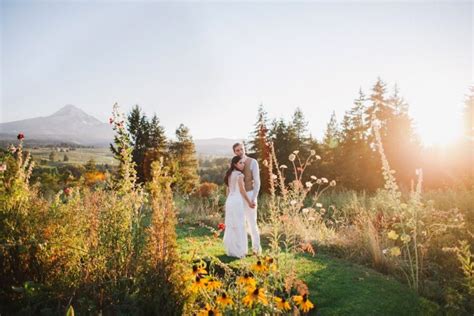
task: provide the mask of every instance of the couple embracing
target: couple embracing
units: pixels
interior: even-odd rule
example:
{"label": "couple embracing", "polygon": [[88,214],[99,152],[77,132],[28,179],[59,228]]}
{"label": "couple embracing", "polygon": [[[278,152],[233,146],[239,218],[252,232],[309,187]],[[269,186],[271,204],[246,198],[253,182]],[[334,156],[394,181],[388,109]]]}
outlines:
{"label": "couple embracing", "polygon": [[233,145],[234,156],[224,178],[224,182],[227,188],[227,197],[225,207],[225,229],[223,241],[226,252],[228,256],[242,258],[246,256],[248,251],[248,245],[247,232],[251,234],[252,248],[254,254],[260,254],[261,252],[259,229],[257,225],[257,199],[260,188],[260,180],[259,167],[257,161],[250,157],[246,156],[244,145],[240,142]]}

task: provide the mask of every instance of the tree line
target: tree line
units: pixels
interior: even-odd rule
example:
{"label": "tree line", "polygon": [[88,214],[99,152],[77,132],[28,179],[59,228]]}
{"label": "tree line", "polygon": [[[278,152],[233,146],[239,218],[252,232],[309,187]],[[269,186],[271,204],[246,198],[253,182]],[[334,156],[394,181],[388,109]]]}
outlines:
{"label": "tree line", "polygon": [[[289,164],[288,156],[297,149],[303,157],[308,156],[311,150],[315,150],[319,158],[306,171],[307,178],[312,175],[336,179],[339,187],[361,191],[371,192],[383,186],[384,180],[381,170],[381,160],[375,144],[375,139],[372,129],[374,121],[378,124],[385,153],[395,174],[397,180],[402,188],[409,189],[417,169],[425,169],[425,187],[435,188],[457,184],[468,186],[473,184],[473,169],[472,165],[474,142],[473,127],[474,87],[472,87],[466,101],[464,110],[465,128],[464,138],[448,149],[449,160],[445,158],[446,150],[442,152],[438,149],[424,147],[415,131],[413,120],[408,114],[409,106],[400,94],[397,85],[390,92],[386,83],[379,78],[367,96],[361,88],[350,109],[346,111],[342,119],[338,121],[334,112],[327,124],[323,140],[317,140],[308,132],[308,124],[301,109],[297,108],[288,122],[281,118],[270,120],[262,104],[258,110],[257,121],[248,143],[251,155],[259,160],[261,166],[270,159],[269,142],[273,143],[277,160],[282,164]],[[262,191],[269,192],[269,178],[268,169],[262,167]],[[286,180],[292,181],[290,172]]]}

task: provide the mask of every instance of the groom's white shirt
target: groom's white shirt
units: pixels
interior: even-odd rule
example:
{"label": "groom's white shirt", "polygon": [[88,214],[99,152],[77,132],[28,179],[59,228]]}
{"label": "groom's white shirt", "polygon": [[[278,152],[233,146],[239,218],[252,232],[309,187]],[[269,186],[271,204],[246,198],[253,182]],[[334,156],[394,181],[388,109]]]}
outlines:
{"label": "groom's white shirt", "polygon": [[253,202],[257,203],[257,200],[261,184],[260,180],[260,176],[258,163],[256,159],[250,158],[251,159],[250,171],[251,169],[253,180],[253,190],[247,192],[249,196],[249,197]]}

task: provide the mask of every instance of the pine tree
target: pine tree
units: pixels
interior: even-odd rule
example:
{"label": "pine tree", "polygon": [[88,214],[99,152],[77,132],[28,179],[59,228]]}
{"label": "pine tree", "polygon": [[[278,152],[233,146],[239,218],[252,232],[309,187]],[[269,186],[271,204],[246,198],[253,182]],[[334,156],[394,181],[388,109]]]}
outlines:
{"label": "pine tree", "polygon": [[188,194],[194,191],[198,185],[199,181],[198,170],[198,163],[196,155],[195,146],[188,128],[181,124],[176,131],[176,136],[177,140],[171,144],[170,148],[171,156],[177,164],[177,169],[175,172],[176,180],[175,187],[178,192]]}
{"label": "pine tree", "polygon": [[321,147],[322,162],[321,163],[321,173],[329,178],[336,179],[336,181],[339,181],[339,169],[336,165],[337,160],[336,160],[340,150],[340,130],[339,125],[337,121],[335,112],[333,112],[331,116],[330,120],[327,125],[323,140]]}
{"label": "pine tree", "polygon": [[156,114],[152,118],[148,125],[148,130],[149,134],[148,138],[148,142],[146,145],[146,150],[143,164],[144,172],[144,177],[145,181],[151,181],[151,166],[152,162],[156,161],[160,161],[162,157],[165,165],[166,165],[169,159],[168,154],[168,142],[165,135],[165,130],[160,124],[160,122]]}
{"label": "pine tree", "polygon": [[69,160],[69,158],[67,154],[64,154],[63,159],[64,162],[68,162]]}
{"label": "pine tree", "polygon": [[147,120],[146,116],[138,105],[137,105],[132,108],[132,110],[128,116],[128,123],[127,128],[130,135],[131,145],[133,147],[132,156],[134,162],[135,162],[137,174],[138,182],[141,183],[145,181],[144,161],[147,150],[147,146],[149,142],[149,124]]}
{"label": "pine tree", "polygon": [[249,155],[258,160],[260,168],[261,180],[261,192],[269,193],[270,187],[269,181],[270,181],[269,169],[265,167],[264,161],[270,161],[270,152],[268,144],[269,132],[268,125],[268,121],[267,114],[263,108],[263,105],[260,105],[258,111],[257,120],[254,131],[252,134],[250,144],[250,149],[251,153]]}

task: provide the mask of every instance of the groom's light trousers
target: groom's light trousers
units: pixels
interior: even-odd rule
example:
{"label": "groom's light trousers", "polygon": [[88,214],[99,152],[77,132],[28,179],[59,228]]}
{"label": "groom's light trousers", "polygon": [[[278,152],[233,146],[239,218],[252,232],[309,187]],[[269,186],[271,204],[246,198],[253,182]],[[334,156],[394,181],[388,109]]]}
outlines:
{"label": "groom's light trousers", "polygon": [[[261,253],[260,234],[257,223],[257,206],[253,209],[249,207],[249,206],[246,202],[244,203],[245,207],[244,210],[245,220],[247,228],[247,232],[251,235],[252,247],[253,251],[259,254]],[[249,191],[247,194],[250,200],[253,195],[253,191]]]}

